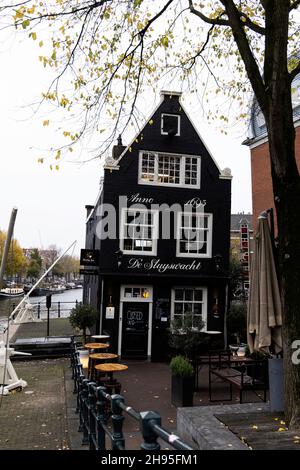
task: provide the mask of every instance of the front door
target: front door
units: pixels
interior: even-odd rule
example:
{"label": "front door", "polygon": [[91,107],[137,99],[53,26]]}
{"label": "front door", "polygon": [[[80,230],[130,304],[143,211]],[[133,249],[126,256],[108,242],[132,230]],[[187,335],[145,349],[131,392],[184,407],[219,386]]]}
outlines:
{"label": "front door", "polygon": [[145,302],[123,302],[122,329],[122,357],[131,357],[140,358],[147,357],[148,343],[149,313],[149,303]]}

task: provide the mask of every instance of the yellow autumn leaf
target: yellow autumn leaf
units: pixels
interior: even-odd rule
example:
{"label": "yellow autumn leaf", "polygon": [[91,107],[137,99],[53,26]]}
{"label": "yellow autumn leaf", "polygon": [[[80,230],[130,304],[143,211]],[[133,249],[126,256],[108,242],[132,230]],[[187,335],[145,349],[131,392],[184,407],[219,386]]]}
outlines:
{"label": "yellow autumn leaf", "polygon": [[39,43],[39,47],[42,47],[43,45],[43,41],[40,41]]}
{"label": "yellow autumn leaf", "polygon": [[29,35],[29,37],[30,37],[34,40],[38,39],[37,38],[37,34],[35,32],[31,32]]}
{"label": "yellow autumn leaf", "polygon": [[44,120],[43,122],[43,126],[48,126],[50,121],[48,120]]}
{"label": "yellow autumn leaf", "polygon": [[53,168],[52,165],[50,165],[50,169],[52,172]]}
{"label": "yellow autumn leaf", "polygon": [[55,168],[58,172],[59,169],[59,165],[56,165]]}
{"label": "yellow autumn leaf", "polygon": [[279,429],[278,427],[278,432],[283,432],[287,430],[287,428],[280,427]]}
{"label": "yellow autumn leaf", "polygon": [[252,425],[252,429],[258,429],[258,426],[256,425]]}
{"label": "yellow autumn leaf", "polygon": [[154,120],[153,122],[152,118],[150,121],[149,119],[149,124],[152,125],[153,125]]}

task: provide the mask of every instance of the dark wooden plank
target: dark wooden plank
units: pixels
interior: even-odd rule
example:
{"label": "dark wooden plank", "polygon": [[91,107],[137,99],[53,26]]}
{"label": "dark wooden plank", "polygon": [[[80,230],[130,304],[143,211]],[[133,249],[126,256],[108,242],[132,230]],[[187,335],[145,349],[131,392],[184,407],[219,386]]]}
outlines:
{"label": "dark wooden plank", "polygon": [[278,413],[256,412],[247,414],[242,413],[238,414],[221,414],[215,416],[222,422],[249,447],[255,450],[260,450],[264,449],[273,450],[300,450],[300,432],[291,431],[287,430],[283,431],[279,431],[280,428],[285,428],[283,413]]}

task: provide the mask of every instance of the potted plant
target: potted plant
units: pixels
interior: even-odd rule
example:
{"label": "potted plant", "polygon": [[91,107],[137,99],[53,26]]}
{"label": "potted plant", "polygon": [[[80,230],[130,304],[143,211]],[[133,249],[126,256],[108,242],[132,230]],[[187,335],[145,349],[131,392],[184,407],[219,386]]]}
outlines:
{"label": "potted plant", "polygon": [[194,380],[194,369],[189,360],[181,355],[173,357],[170,364],[172,376],[171,396],[171,400],[172,404],[178,407],[193,406]]}
{"label": "potted plant", "polygon": [[83,333],[83,340],[86,344],[86,329],[92,327],[96,322],[98,314],[94,307],[90,305],[86,304],[78,304],[71,310],[69,320],[71,324],[74,328],[79,328]]}

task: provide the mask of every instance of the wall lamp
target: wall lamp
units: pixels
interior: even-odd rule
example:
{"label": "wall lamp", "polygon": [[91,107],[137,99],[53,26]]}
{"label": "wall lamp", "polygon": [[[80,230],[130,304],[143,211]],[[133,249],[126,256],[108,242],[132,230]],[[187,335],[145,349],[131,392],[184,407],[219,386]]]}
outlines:
{"label": "wall lamp", "polygon": [[119,250],[115,252],[115,253],[117,257],[118,268],[120,268],[121,264],[122,264],[123,252],[123,251],[119,249]]}
{"label": "wall lamp", "polygon": [[214,259],[217,271],[218,270],[222,269],[221,268],[222,259],[223,259],[222,255],[218,254],[216,254],[215,256],[214,254]]}

